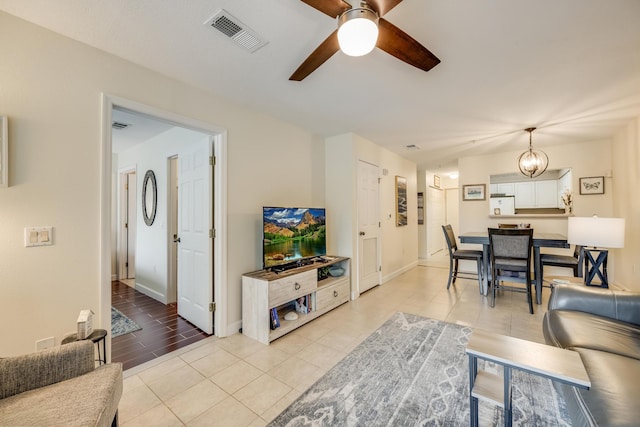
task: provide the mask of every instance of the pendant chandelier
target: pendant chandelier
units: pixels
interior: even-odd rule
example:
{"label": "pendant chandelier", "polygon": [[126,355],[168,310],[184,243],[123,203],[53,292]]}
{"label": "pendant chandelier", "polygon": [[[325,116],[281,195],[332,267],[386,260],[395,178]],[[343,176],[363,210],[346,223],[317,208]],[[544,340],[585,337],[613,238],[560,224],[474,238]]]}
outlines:
{"label": "pendant chandelier", "polygon": [[527,177],[532,178],[539,176],[546,171],[548,164],[548,156],[542,150],[534,150],[532,147],[532,132],[537,129],[535,127],[531,127],[524,130],[529,133],[529,149],[520,155],[517,162],[520,172]]}

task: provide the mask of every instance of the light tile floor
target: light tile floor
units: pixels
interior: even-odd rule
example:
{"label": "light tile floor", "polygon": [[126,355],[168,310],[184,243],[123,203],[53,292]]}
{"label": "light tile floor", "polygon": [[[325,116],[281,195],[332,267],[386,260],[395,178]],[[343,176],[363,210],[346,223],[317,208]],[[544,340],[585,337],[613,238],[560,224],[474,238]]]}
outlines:
{"label": "light tile floor", "polygon": [[499,295],[494,308],[490,308],[487,297],[480,296],[477,281],[460,279],[447,291],[448,261],[445,269],[440,262],[427,262],[411,270],[343,305],[267,346],[239,334],[221,339],[212,337],[124,372],[124,389],[119,408],[120,424],[124,426],[201,426],[250,427],[265,426],[318,379],[394,313],[400,311],[488,330],[538,342],[544,342],[541,327],[549,295],[548,288],[543,291],[543,305],[534,305],[535,315],[529,315],[525,294],[504,292]]}

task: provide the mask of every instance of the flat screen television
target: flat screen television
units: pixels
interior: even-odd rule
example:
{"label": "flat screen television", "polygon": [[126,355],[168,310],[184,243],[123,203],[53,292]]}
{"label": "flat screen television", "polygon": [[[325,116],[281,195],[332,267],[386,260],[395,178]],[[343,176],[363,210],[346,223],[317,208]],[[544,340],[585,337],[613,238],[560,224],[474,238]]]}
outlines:
{"label": "flat screen television", "polygon": [[324,208],[273,207],[263,207],[263,269],[294,263],[300,260],[326,255],[326,217]]}

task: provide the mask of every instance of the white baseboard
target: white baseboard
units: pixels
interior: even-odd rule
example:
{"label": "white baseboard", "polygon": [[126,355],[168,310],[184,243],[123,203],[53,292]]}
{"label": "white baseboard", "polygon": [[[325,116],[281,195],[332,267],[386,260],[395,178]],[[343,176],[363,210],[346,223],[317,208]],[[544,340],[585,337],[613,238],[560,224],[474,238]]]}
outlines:
{"label": "white baseboard", "polygon": [[166,304],[166,296],[159,292],[149,288],[141,284],[136,282],[135,287],[135,289],[144,294],[162,303],[162,304]]}
{"label": "white baseboard", "polygon": [[382,284],[386,283],[391,280],[401,275],[414,268],[418,266],[418,261],[416,258],[416,260],[405,266],[395,271],[383,276],[382,280]]}
{"label": "white baseboard", "polygon": [[227,324],[226,330],[224,331],[220,330],[223,328],[216,328],[214,327],[216,335],[217,336],[221,337],[230,336],[235,334],[238,333],[242,326],[242,322],[243,321],[239,320],[238,321]]}

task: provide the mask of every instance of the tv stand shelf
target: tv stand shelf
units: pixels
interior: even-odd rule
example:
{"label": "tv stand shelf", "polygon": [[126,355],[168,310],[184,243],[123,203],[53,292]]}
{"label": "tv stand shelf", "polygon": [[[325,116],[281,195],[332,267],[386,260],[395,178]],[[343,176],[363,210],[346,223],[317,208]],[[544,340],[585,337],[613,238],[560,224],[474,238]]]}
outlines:
{"label": "tv stand shelf", "polygon": [[[286,334],[348,301],[350,296],[350,258],[331,256],[324,256],[322,261],[315,259],[306,265],[277,272],[270,269],[261,270],[245,274],[242,278],[243,320],[243,334],[266,344]],[[311,305],[314,310],[307,314],[297,313],[298,318],[294,320],[284,320],[286,312],[294,311],[293,306],[297,298],[308,296],[313,301]],[[328,276],[319,280],[329,267],[341,267],[345,273],[337,277]],[[270,329],[271,321],[271,312],[273,308],[277,309],[280,326],[274,329]]]}

